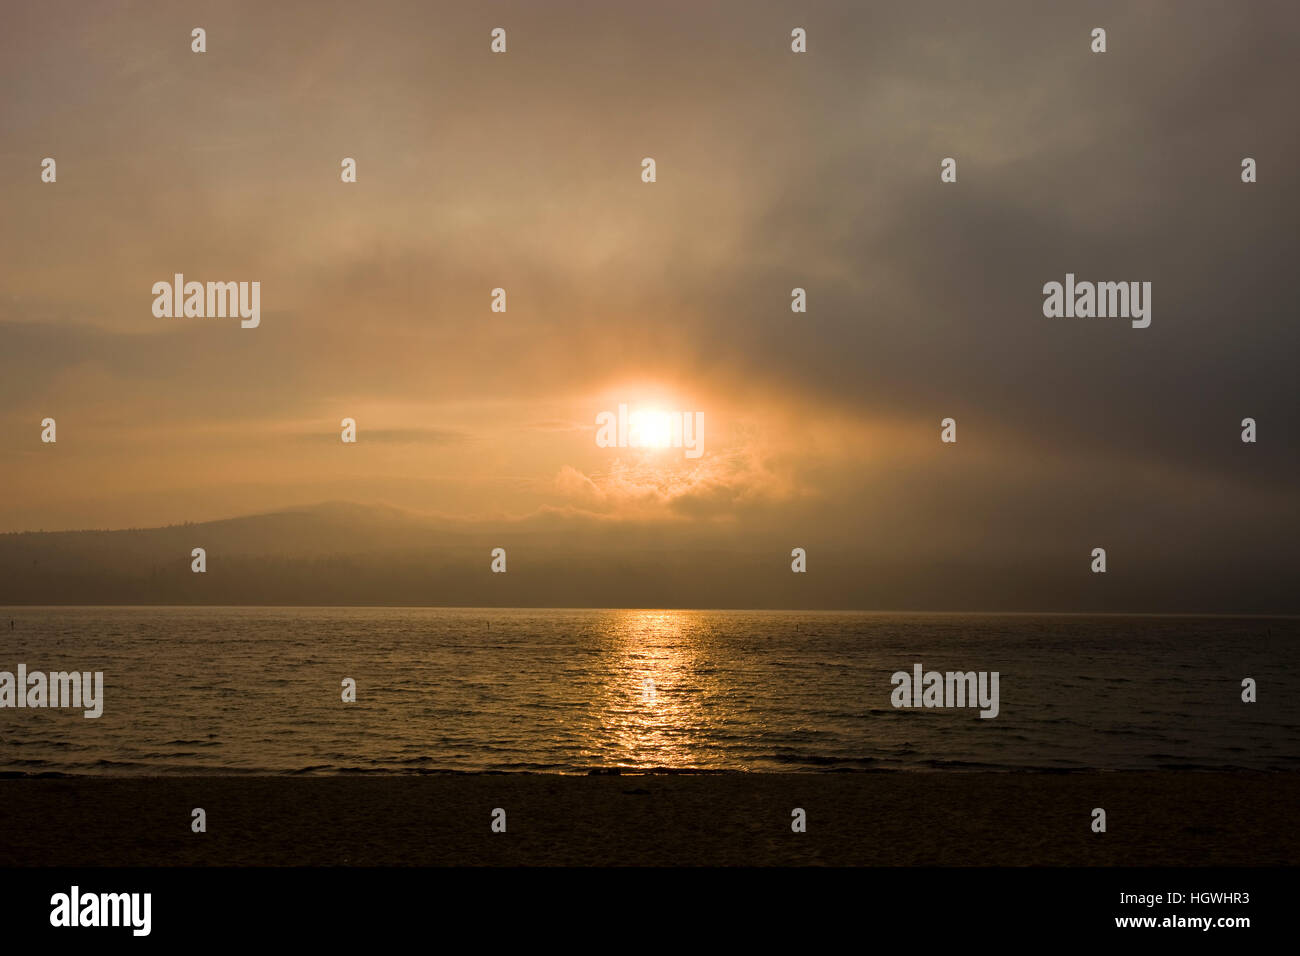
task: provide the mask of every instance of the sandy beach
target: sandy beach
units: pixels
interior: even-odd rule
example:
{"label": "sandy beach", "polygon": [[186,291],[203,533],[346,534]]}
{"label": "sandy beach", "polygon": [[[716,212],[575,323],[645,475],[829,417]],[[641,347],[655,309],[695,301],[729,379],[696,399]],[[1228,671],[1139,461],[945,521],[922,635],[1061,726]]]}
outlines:
{"label": "sandy beach", "polygon": [[[601,866],[617,865],[840,866],[1240,866],[1293,864],[1300,860],[1300,835],[1289,821],[1300,800],[1300,773],[932,773],[599,775],[457,774],[293,777],[117,777],[12,778],[0,780],[0,813],[5,835],[0,851],[1,866],[241,866],[320,865]],[[1107,810],[1107,833],[1091,832],[1091,811],[1097,806]],[[207,833],[191,832],[191,810],[206,810]],[[806,810],[807,833],[791,832],[791,811]],[[506,810],[506,833],[491,832],[493,809]]]}

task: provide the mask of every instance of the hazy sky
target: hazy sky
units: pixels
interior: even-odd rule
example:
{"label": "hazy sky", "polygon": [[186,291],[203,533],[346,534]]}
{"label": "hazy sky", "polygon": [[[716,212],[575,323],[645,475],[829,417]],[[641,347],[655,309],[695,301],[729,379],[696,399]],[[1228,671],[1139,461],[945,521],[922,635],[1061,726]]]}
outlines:
{"label": "hazy sky", "polygon": [[[990,3],[221,3],[12,4],[0,11],[0,530],[115,528],[206,520],[335,500],[398,506],[477,528],[524,528],[613,548],[649,538],[676,548],[823,549],[927,573],[952,565],[1030,568],[1048,559],[1086,570],[1092,547],[1108,547],[1112,564],[1171,593],[1195,581],[1273,592],[1300,572],[1296,390],[1297,122],[1294,100],[1300,12],[1293,3],[994,4]],[[704,455],[596,447],[594,416],[619,404],[704,413]],[[1116,319],[1044,318],[1042,286],[1073,272],[1081,279],[1153,283],[1151,327]],[[153,316],[151,285],[178,272],[195,281],[260,281],[262,322]],[[508,30],[508,53],[489,53],[490,29]],[[357,158],[358,183],[340,183],[341,158]],[[789,52],[793,27],[808,30],[808,54]],[[341,418],[357,419],[359,443],[340,442]],[[58,420],[58,444],[40,443],[40,421]],[[958,182],[939,182],[942,158],[958,160]],[[1258,444],[1240,442],[1245,416],[1259,421]],[[1259,183],[1240,182],[1244,156],[1257,159]],[[957,420],[957,444],[939,442],[942,418]],[[39,181],[44,156],[57,159],[58,183]],[[793,287],[807,289],[808,313],[790,312]],[[1108,52],[1089,52],[1095,26],[1108,30]],[[207,53],[190,52],[193,27],[207,29]],[[508,312],[489,311],[494,287],[507,289]],[[657,160],[657,183],[640,181],[645,156]]]}

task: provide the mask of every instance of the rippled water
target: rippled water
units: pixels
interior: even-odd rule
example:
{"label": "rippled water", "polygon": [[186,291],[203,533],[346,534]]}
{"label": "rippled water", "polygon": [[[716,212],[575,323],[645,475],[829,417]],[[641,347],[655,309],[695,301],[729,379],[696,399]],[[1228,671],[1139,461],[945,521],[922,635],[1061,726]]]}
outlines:
{"label": "rippled water", "polygon": [[[757,612],[339,608],[10,608],[0,624],[0,670],[103,670],[105,713],[93,721],[72,710],[0,709],[0,772],[120,773],[517,771],[584,772],[597,768],[790,770],[959,769],[1300,768],[1300,620],[1167,617],[1002,616]],[[1000,671],[1000,715],[981,720],[972,709],[893,709],[890,676],[919,662],[928,670]],[[1242,704],[1239,683],[1248,675],[1259,682],[1259,703]],[[356,679],[359,700],[347,705],[339,698],[343,677]]]}

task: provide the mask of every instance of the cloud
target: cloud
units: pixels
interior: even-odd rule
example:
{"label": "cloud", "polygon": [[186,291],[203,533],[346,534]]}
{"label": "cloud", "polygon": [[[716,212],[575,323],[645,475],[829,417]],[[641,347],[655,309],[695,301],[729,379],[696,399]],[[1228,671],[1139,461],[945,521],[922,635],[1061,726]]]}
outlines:
{"label": "cloud", "polygon": [[[779,468],[761,447],[753,443],[718,450],[697,460],[677,459],[682,454],[676,449],[622,452],[611,459],[606,469],[589,475],[569,465],[563,466],[554,479],[555,493],[576,506],[598,513],[613,514],[630,521],[660,518],[723,521],[734,521],[749,508],[774,504],[810,495],[810,491],[800,489],[791,471]],[[675,455],[671,463],[664,459]]]}

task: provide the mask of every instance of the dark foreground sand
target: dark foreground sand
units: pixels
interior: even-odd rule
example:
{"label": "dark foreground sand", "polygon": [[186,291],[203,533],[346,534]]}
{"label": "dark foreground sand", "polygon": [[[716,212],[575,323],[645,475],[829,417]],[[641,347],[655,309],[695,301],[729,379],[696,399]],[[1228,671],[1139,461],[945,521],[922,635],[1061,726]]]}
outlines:
{"label": "dark foreground sand", "polygon": [[[0,780],[0,866],[173,865],[962,865],[1275,865],[1300,863],[1300,839],[1293,815],[1300,802],[1300,774],[1143,772],[1060,774],[1003,773],[756,774],[617,776],[486,775],[291,777],[18,778]],[[1106,808],[1108,831],[1099,835],[1089,829],[1093,807]],[[507,833],[491,833],[490,816],[497,806],[507,810]],[[206,809],[208,832],[191,833],[191,809]],[[791,809],[807,810],[808,832],[791,832]]]}

